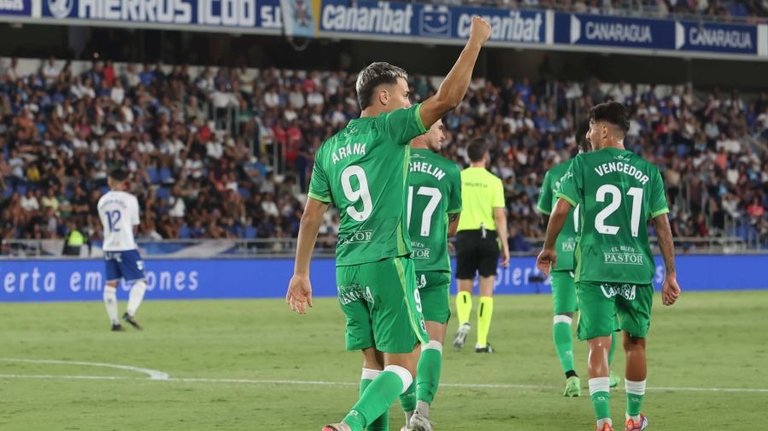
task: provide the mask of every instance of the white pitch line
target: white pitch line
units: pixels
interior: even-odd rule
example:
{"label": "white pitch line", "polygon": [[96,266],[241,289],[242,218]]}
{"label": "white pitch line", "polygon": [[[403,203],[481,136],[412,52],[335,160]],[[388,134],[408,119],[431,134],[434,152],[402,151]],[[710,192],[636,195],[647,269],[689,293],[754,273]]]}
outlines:
{"label": "white pitch line", "polygon": [[114,364],[76,361],[54,360],[21,359],[14,358],[0,358],[0,362],[21,363],[41,364],[62,365],[73,365],[99,367],[118,369],[142,373],[148,375],[151,380],[166,380],[169,378],[169,374],[159,371],[145,368]]}
{"label": "white pitch line", "polygon": [[[331,386],[358,387],[358,382],[345,382],[298,380],[254,379],[208,378],[169,378],[161,380],[167,382],[199,383],[250,384],[280,385]],[[521,389],[540,390],[559,389],[561,386],[547,385],[513,384],[480,384],[458,383],[441,383],[440,387],[449,387],[469,389]],[[663,391],[680,392],[712,392],[735,393],[768,393],[768,388],[722,388],[714,387],[710,388],[692,387],[649,387],[647,391],[659,392]],[[136,378],[109,376],[91,376],[77,375],[73,376],[61,375],[34,375],[0,374],[0,378],[17,379],[42,379],[83,380],[145,380]]]}
{"label": "white pitch line", "polygon": [[34,379],[57,380],[55,379],[64,380],[126,380],[130,379],[143,380],[145,379],[132,378],[113,376],[99,376],[77,375],[31,375],[9,374],[0,374],[0,379],[6,378],[9,379]]}

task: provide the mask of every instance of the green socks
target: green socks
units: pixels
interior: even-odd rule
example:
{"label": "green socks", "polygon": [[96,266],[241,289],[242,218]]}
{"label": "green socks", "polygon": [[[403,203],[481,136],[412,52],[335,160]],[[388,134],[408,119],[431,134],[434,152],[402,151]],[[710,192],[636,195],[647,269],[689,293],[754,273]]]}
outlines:
{"label": "green socks", "polygon": [[430,340],[427,344],[423,346],[421,355],[418,364],[416,384],[416,398],[420,401],[430,404],[432,403],[437,390],[441,374],[442,364],[442,345],[438,342],[434,340]]}
{"label": "green socks", "polygon": [[[400,400],[403,411],[409,416],[409,413],[413,413],[416,407],[416,384],[414,381],[408,388],[405,392],[400,395]],[[371,430],[370,425],[367,429]]]}
{"label": "green socks", "polygon": [[625,380],[625,387],[627,398],[627,408],[626,415],[632,417],[637,418],[641,412],[642,404],[646,388],[646,381],[635,381]]}
{"label": "green socks", "polygon": [[456,298],[456,306],[458,321],[459,326],[469,322],[469,319],[472,307],[472,302],[471,293],[463,291],[458,291]]}
{"label": "green socks", "polygon": [[606,420],[610,420],[610,381],[609,377],[600,377],[589,379],[589,386],[591,398],[597,421]]}
{"label": "green socks", "polygon": [[367,385],[358,401],[343,420],[354,431],[361,431],[367,426],[373,425],[374,420],[386,414],[391,403],[414,381],[409,371],[399,366],[389,365],[374,380]]}
{"label": "green socks", "polygon": [[[361,399],[366,389],[373,381],[377,377],[381,374],[381,371],[372,369],[363,368],[360,384],[359,398]],[[387,411],[379,417],[372,421],[368,426],[368,430],[373,431],[387,431],[389,428],[389,416]]]}
{"label": "green socks", "polygon": [[488,344],[487,339],[490,328],[493,311],[493,297],[482,296],[480,299],[480,304],[478,310],[478,324],[477,347],[484,347]]}
{"label": "green socks", "polygon": [[553,335],[553,339],[558,358],[562,369],[564,373],[574,370],[573,346],[571,324],[572,326],[572,318],[565,315],[554,315]]}

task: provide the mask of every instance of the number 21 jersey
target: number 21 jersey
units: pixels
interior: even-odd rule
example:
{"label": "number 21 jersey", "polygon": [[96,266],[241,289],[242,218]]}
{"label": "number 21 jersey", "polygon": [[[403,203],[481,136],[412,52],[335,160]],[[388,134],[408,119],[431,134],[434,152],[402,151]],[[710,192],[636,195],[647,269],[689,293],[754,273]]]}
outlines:
{"label": "number 21 jersey", "polygon": [[103,230],[104,239],[102,249],[105,251],[125,251],[137,249],[133,233],[133,226],[140,224],[139,211],[139,206],[136,197],[129,193],[121,191],[109,191],[100,198],[97,207]]}
{"label": "number 21 jersey", "polygon": [[426,132],[419,115],[420,104],[409,108],[397,110],[374,117],[367,117],[351,120],[345,128],[324,142],[316,154],[308,196],[313,199],[326,203],[333,203],[341,214],[336,254],[336,266],[356,265],[409,254],[411,250],[405,215],[409,174],[410,140]]}
{"label": "number 21 jersey", "polygon": [[576,265],[576,281],[612,282],[642,284],[650,284],[655,270],[655,265],[648,238],[647,228],[648,220],[668,212],[664,185],[657,167],[630,151],[613,148],[607,148],[597,151],[578,155],[573,161],[569,170],[563,178],[557,195],[575,206],[580,204],[580,223],[579,236],[575,255]]}

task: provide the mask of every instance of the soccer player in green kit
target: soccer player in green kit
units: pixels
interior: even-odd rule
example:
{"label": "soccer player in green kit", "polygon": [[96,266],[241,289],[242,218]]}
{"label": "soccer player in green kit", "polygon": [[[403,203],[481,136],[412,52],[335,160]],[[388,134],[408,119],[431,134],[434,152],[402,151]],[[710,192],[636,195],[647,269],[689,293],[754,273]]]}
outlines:
{"label": "soccer player in green kit", "polygon": [[455,235],[461,209],[461,181],[460,172],[456,164],[438,154],[445,139],[442,121],[438,120],[427,133],[416,138],[411,142],[410,179],[406,212],[413,251],[412,255],[416,272],[416,282],[429,339],[422,347],[417,369],[416,382],[400,397],[408,426],[400,430],[430,429],[429,410],[437,389],[442,368],[442,350],[448,321],[450,316],[449,291],[451,276],[451,266],[448,250],[448,236]]}
{"label": "soccer player in green kit", "polygon": [[362,112],[359,119],[351,120],[344,129],[324,142],[317,152],[306,205],[299,229],[294,272],[285,298],[293,310],[303,315],[312,304],[309,264],[323,214],[331,202],[341,214],[336,256],[336,283],[339,302],[346,317],[346,350],[361,350],[363,354],[363,371],[360,388],[360,398],[341,422],[324,426],[323,431],[343,431],[380,430],[388,428],[386,412],[391,403],[412,384],[419,355],[419,343],[427,344],[428,340],[418,297],[405,211],[409,178],[410,140],[420,135],[461,102],[470,83],[472,72],[481,48],[490,36],[491,28],[483,18],[473,17],[468,40],[461,54],[435,95],[411,107],[406,72],[387,63],[373,63],[360,72],[355,86]]}
{"label": "soccer player in green kit", "polygon": [[616,101],[595,105],[590,112],[590,127],[587,137],[595,151],[577,156],[562,180],[557,196],[558,200],[550,218],[543,249],[538,257],[537,266],[547,274],[557,265],[556,241],[572,207],[579,207],[579,234],[575,253],[577,298],[581,315],[578,330],[579,338],[589,342],[589,389],[597,421],[596,431],[614,431],[610,414],[609,370],[607,358],[611,342],[611,334],[616,328],[615,315],[623,332],[626,357],[625,387],[627,394],[627,407],[625,415],[625,431],[639,431],[648,427],[648,420],[641,412],[646,386],[646,337],[649,328],[653,295],[652,281],[655,267],[647,232],[648,219],[654,223],[667,274],[662,285],[662,300],[665,305],[673,305],[681,294],[676,275],[672,235],[667,215],[668,211],[664,186],[658,168],[624,148],[623,141],[630,125],[625,107]]}
{"label": "soccer player in green kit", "polygon": [[[574,278],[575,263],[573,258],[579,225],[578,221],[578,208],[570,210],[562,230],[558,236],[555,247],[558,252],[557,264],[553,268],[551,274],[554,319],[553,320],[553,340],[559,361],[566,378],[566,384],[563,395],[567,397],[577,397],[581,395],[581,382],[574,368],[572,332],[571,328],[574,314],[578,311]],[[556,193],[560,186],[561,180],[571,166],[572,158],[551,168],[545,174],[536,208],[542,215],[544,227],[548,224],[548,219],[557,200]],[[590,125],[585,121],[578,129],[576,135],[581,151],[590,151],[590,145],[585,136]],[[613,332],[608,359],[609,366],[612,364],[617,340],[616,332]],[[610,376],[610,387],[617,387],[619,380],[618,375],[611,371]]]}

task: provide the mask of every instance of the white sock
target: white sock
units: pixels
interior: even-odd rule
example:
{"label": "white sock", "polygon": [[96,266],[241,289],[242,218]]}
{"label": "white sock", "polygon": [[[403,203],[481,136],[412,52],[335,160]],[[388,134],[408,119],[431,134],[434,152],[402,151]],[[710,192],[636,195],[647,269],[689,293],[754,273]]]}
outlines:
{"label": "white sock", "polygon": [[[597,392],[610,392],[610,378],[608,377],[589,378],[588,383],[590,392],[590,396],[594,395]],[[612,425],[612,421],[611,418],[602,418],[597,420],[597,429],[602,429],[605,423]]]}
{"label": "white sock", "polygon": [[116,293],[116,288],[105,285],[103,293],[103,299],[108,316],[112,324],[119,324],[118,313],[118,305]]}
{"label": "white sock", "polygon": [[403,384],[403,387],[401,391],[401,394],[405,392],[410,386],[413,382],[413,377],[409,371],[403,367],[396,365],[389,365],[385,367],[384,371],[392,372],[398,375]]}
{"label": "white sock", "polygon": [[599,392],[610,392],[610,377],[598,377],[596,378],[592,378],[588,380],[589,389],[590,391],[590,395],[594,395],[594,393]]}
{"label": "white sock", "polygon": [[136,313],[142,301],[147,287],[145,282],[143,279],[135,282],[132,287],[130,292],[129,297],[128,305],[126,311],[130,316],[135,316]]}

